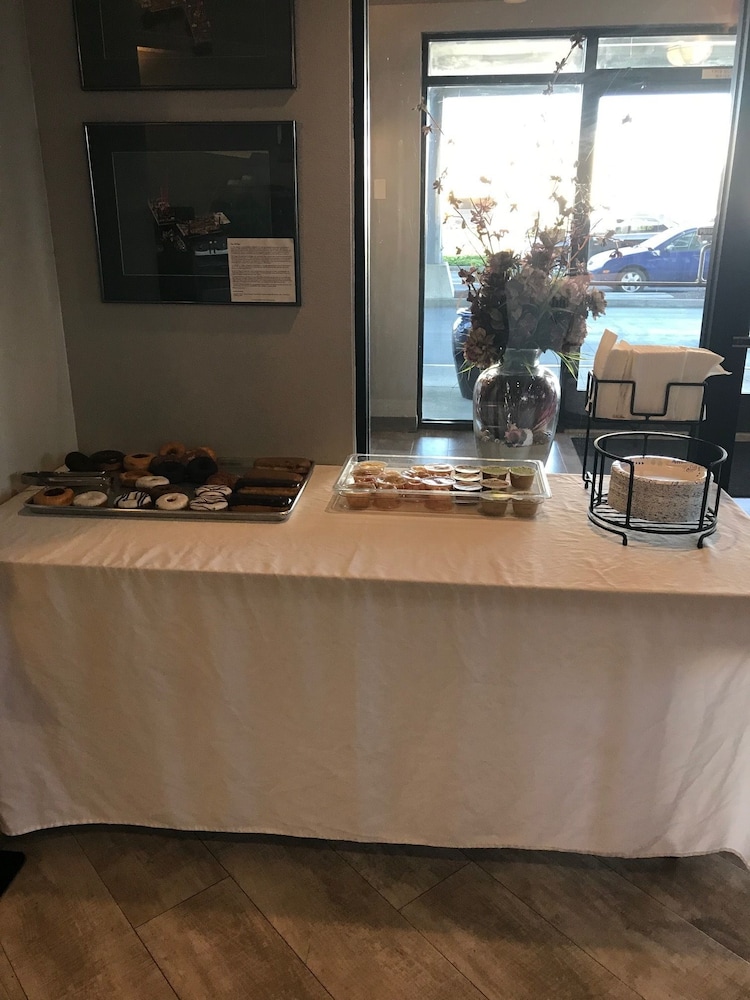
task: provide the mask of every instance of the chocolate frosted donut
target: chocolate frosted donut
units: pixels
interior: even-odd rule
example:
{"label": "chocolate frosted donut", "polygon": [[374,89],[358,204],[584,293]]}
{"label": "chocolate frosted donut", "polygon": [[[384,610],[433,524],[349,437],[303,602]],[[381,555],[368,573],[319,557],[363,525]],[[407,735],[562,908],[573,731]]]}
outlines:
{"label": "chocolate frosted donut", "polygon": [[66,455],[64,462],[69,471],[74,472],[84,472],[95,471],[95,467],[90,457],[78,451],[74,451]]}
{"label": "chocolate frosted donut", "polygon": [[35,494],[33,502],[38,505],[53,506],[68,506],[72,504],[74,497],[73,489],[60,487],[48,487]]}
{"label": "chocolate frosted donut", "polygon": [[253,494],[233,493],[228,499],[230,509],[240,512],[260,510],[264,511],[283,510],[290,508],[292,503],[292,497],[278,494],[273,495],[267,494]]}
{"label": "chocolate frosted donut", "polygon": [[126,470],[139,470],[145,473],[149,468],[151,462],[156,456],[152,453],[133,453],[135,454],[124,455],[123,464]]}
{"label": "chocolate frosted donut", "polygon": [[152,505],[152,500],[148,493],[138,490],[133,490],[122,494],[115,498],[114,503],[114,507],[120,509],[138,509],[147,508]]}
{"label": "chocolate frosted donut", "polygon": [[166,458],[158,456],[150,464],[149,471],[154,475],[166,478],[173,484],[184,482],[186,478],[186,467],[184,463],[171,458]]}
{"label": "chocolate frosted donut", "polygon": [[208,478],[218,471],[218,467],[215,460],[206,455],[198,455],[187,463],[185,475],[188,481],[197,484],[204,484]]}
{"label": "chocolate frosted donut", "polygon": [[102,471],[118,471],[123,468],[124,453],[114,450],[101,450],[89,456],[95,470]]}

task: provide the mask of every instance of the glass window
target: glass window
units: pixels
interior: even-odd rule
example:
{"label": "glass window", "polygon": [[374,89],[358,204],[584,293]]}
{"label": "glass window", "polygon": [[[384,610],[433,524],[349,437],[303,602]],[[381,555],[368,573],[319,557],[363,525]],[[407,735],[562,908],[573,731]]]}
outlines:
{"label": "glass window", "polygon": [[654,36],[604,37],[600,39],[597,55],[597,69],[696,67],[732,67],[734,60],[735,40],[733,36],[713,35],[694,35],[674,36]]}
{"label": "glass window", "polygon": [[[563,37],[527,38],[504,38],[431,40],[428,45],[428,75],[433,76],[466,76],[493,75],[497,76],[539,74],[549,77],[551,67],[563,60],[570,50],[570,37]],[[585,64],[585,41],[582,48],[574,48],[560,73],[571,73],[582,72]]]}

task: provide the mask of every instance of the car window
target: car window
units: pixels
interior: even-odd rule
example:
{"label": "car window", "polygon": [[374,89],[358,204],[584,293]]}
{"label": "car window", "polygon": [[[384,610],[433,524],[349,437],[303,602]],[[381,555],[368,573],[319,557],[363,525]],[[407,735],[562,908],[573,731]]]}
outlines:
{"label": "car window", "polygon": [[668,241],[665,245],[669,250],[681,251],[694,249],[700,246],[700,241],[698,240],[696,230],[688,230]]}

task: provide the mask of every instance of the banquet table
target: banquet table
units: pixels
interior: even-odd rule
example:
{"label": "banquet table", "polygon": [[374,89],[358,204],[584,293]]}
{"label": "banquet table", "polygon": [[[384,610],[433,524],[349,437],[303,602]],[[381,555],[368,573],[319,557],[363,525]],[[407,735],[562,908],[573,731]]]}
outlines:
{"label": "banquet table", "polygon": [[688,855],[729,849],[750,862],[750,519],[727,497],[721,502],[718,531],[698,550],[694,537],[637,536],[627,545],[587,521],[588,496],[579,476],[550,475],[551,495],[536,519],[328,509],[338,468],[318,466],[287,523],[212,522],[40,516],[23,510],[24,493],[0,506],[0,678],[0,826],[7,835],[60,825],[97,823],[468,847],[509,846],[632,856]]}

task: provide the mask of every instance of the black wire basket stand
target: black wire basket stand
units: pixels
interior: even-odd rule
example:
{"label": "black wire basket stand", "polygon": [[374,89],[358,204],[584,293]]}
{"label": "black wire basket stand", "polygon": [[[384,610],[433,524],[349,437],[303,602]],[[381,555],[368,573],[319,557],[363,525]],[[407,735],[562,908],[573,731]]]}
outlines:
{"label": "black wire basket stand", "polygon": [[[636,410],[634,405],[637,383],[633,380],[600,379],[590,371],[587,376],[586,399],[586,422],[582,468],[582,477],[586,487],[591,483],[592,477],[589,460],[592,455],[592,430],[596,424],[626,424],[634,429],[634,440],[644,426],[684,427],[694,434],[702,422],[705,412],[705,398],[706,382],[689,382],[673,381],[666,384],[661,410],[645,411]],[[600,417],[598,412],[600,391],[603,386],[627,386],[627,415],[623,417]],[[700,402],[696,419],[686,420],[668,420],[666,416],[673,401],[679,400],[686,389],[701,389]]]}
{"label": "black wire basket stand", "polygon": [[[630,532],[660,535],[697,535],[697,547],[702,549],[704,540],[716,531],[721,492],[718,479],[719,470],[727,457],[727,452],[721,446],[694,436],[664,431],[627,431],[610,432],[599,436],[593,442],[593,469],[588,481],[591,488],[588,513],[589,520],[600,528],[620,536],[623,545],[627,545]],[[669,442],[671,452],[679,445],[684,449],[685,460],[706,469],[698,515],[682,521],[650,520],[636,516],[633,511],[633,492],[635,480],[635,457],[659,456],[660,441],[664,451],[664,442]],[[629,469],[625,511],[617,510],[609,504],[609,476],[604,475],[610,461],[618,461]]]}

